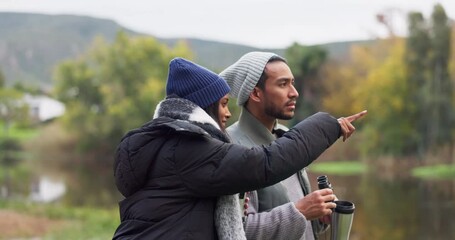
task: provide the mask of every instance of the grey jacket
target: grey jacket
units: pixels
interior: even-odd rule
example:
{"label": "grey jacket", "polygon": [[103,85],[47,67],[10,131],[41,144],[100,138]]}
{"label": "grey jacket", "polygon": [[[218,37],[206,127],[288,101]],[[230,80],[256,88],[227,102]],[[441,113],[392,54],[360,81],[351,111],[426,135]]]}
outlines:
{"label": "grey jacket", "polygon": [[[280,182],[272,186],[247,193],[250,200],[248,210],[248,215],[245,221],[245,231],[248,239],[281,239],[285,240],[294,239],[317,239],[317,234],[321,232],[324,227],[317,221],[313,221],[313,224],[309,221],[299,212],[291,201],[297,201],[289,197],[285,188],[301,188],[300,198],[311,192],[310,184],[305,169],[304,169],[292,176],[300,181],[285,181],[289,185],[285,186]],[[233,142],[249,147],[260,145],[268,145],[276,139],[276,135],[272,134],[268,129],[253,116],[249,113],[247,109],[243,108],[239,120],[228,128],[227,131]],[[277,124],[274,129],[288,130],[284,125]],[[294,182],[294,186],[289,186],[290,182]]]}

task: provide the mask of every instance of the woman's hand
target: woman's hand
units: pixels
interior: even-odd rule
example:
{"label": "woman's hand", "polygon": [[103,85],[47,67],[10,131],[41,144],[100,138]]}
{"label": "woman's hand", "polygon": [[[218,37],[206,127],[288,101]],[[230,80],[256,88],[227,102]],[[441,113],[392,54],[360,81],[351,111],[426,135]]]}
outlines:
{"label": "woman's hand", "polygon": [[338,121],[341,127],[343,138],[343,142],[347,140],[354,132],[355,131],[355,127],[352,124],[354,121],[362,117],[367,114],[367,109],[356,114],[346,117],[342,117],[338,119]]}

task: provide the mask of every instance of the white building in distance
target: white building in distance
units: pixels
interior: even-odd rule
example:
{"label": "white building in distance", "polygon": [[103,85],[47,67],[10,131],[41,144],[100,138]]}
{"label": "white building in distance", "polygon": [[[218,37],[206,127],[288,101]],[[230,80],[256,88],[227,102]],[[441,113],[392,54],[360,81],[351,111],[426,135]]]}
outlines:
{"label": "white building in distance", "polygon": [[32,119],[39,120],[37,121],[44,122],[50,120],[63,115],[65,111],[65,105],[58,101],[49,97],[43,95],[39,96],[33,96],[29,94],[25,94],[24,99],[25,103],[29,105],[30,112]]}

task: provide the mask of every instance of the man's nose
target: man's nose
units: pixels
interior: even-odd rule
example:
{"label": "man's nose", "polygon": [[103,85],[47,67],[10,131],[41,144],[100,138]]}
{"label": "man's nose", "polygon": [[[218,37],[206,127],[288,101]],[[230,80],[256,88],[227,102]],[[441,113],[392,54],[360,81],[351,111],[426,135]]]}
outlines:
{"label": "man's nose", "polygon": [[294,85],[291,85],[291,90],[290,88],[289,96],[292,98],[298,98],[299,96],[299,94],[297,90]]}

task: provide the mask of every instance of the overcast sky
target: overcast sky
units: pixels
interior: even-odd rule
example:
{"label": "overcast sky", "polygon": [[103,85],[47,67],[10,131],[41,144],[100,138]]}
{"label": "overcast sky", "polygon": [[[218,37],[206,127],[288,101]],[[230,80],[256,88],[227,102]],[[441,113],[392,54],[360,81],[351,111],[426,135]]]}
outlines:
{"label": "overcast sky", "polygon": [[116,0],[0,0],[0,11],[83,15],[111,19],[130,29],[160,37],[193,37],[203,39],[242,44],[265,48],[284,48],[295,42],[308,45],[349,40],[360,40],[371,39],[385,36],[386,31],[385,27],[378,23],[375,16],[379,13],[387,13],[392,22],[394,31],[399,35],[406,35],[406,14],[410,11],[418,11],[429,17],[435,4],[441,3],[450,18],[455,19],[455,0],[443,0],[439,1],[427,0],[298,0],[130,0],[126,1]]}

